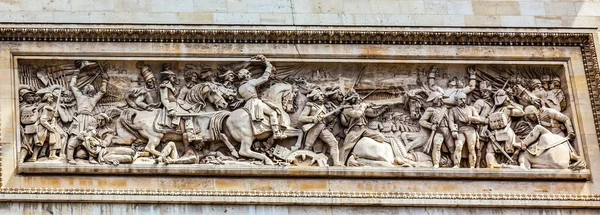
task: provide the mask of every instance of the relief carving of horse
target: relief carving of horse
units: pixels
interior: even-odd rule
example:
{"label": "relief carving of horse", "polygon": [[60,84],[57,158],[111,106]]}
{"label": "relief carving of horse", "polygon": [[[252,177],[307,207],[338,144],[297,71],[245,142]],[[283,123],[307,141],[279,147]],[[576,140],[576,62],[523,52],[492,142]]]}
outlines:
{"label": "relief carving of horse", "polygon": [[[206,103],[204,111],[189,114],[194,120],[194,126],[203,130],[201,134],[205,142],[213,142],[222,141],[230,150],[232,155],[237,157],[238,155],[263,161],[266,164],[272,165],[274,163],[265,155],[252,151],[251,147],[255,139],[263,140],[271,137],[272,133],[271,129],[262,129],[260,133],[255,132],[250,116],[247,110],[242,109],[237,109],[231,112],[222,110],[228,106],[225,100],[218,89],[209,85],[203,86],[200,84],[190,89],[195,96],[190,96]],[[158,157],[161,153],[155,149],[161,142],[172,141],[178,142],[183,140],[181,132],[177,132],[167,129],[161,130],[156,127],[155,122],[160,110],[146,111],[138,111],[130,109],[123,112],[118,129],[122,133],[129,133],[130,136],[147,139],[148,143],[145,150]],[[277,108],[280,116],[282,125],[289,125],[290,120],[287,111],[291,108],[282,101],[294,100],[289,97],[294,96],[292,92],[292,86],[288,84],[275,84],[266,90],[261,98]],[[283,133],[289,137],[298,137],[298,141],[302,141],[302,133],[300,129],[288,128]],[[239,148],[233,148],[239,144]]]}

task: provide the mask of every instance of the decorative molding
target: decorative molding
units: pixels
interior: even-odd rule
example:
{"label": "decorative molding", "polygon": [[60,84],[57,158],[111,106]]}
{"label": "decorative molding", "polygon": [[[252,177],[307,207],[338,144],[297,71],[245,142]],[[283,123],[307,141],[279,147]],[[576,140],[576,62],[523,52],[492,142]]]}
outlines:
{"label": "decorative molding", "polygon": [[[488,32],[432,32],[376,31],[323,31],[263,30],[205,30],[183,29],[139,29],[105,28],[10,28],[0,28],[0,41],[33,41],[56,42],[140,42],[173,43],[274,43],[297,44],[379,44],[402,45],[476,45],[499,46],[580,46],[589,90],[597,133],[600,133],[600,103],[595,100],[600,99],[600,75],[597,56],[594,45],[593,34],[589,33]],[[63,194],[86,195],[144,195],[167,196],[202,196],[251,197],[255,196],[266,197],[291,197],[360,198],[403,199],[413,199],[516,200],[575,201],[600,201],[600,195],[574,194],[540,194],[464,193],[429,193],[407,192],[352,192],[330,191],[269,191],[247,190],[171,190],[149,189],[89,189],[67,188],[58,189],[50,188],[6,188],[1,184],[1,194]],[[0,156],[0,167],[2,159]]]}

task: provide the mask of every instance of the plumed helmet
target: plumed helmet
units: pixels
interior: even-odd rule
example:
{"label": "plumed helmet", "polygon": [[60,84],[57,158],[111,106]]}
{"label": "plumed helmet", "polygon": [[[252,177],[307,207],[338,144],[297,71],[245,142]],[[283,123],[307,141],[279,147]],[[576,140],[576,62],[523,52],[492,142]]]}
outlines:
{"label": "plumed helmet", "polygon": [[494,100],[495,104],[495,105],[499,105],[503,103],[508,97],[508,96],[505,90],[499,89],[496,93]]}
{"label": "plumed helmet", "polygon": [[540,85],[543,83],[539,80],[541,79],[532,79],[531,82],[531,86],[535,87],[536,86]]}

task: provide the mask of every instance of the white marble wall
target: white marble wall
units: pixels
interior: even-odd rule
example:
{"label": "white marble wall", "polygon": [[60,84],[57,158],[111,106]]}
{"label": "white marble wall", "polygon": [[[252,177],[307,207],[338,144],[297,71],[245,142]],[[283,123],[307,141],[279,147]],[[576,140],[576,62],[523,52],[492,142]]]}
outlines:
{"label": "white marble wall", "polygon": [[439,1],[425,0],[179,0],[175,1],[171,0],[0,0],[0,22],[37,23],[118,23],[171,24],[223,24],[246,25],[335,25],[358,26],[364,25],[381,26],[430,26],[507,27],[559,27],[598,28],[600,24],[600,2],[595,0],[565,0],[561,1],[551,0],[460,0]]}

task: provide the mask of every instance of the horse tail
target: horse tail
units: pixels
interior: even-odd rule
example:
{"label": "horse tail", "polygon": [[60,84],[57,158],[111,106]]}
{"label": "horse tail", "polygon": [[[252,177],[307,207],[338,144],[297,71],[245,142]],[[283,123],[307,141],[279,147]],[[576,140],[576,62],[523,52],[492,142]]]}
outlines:
{"label": "horse tail", "polygon": [[220,111],[216,113],[215,114],[211,119],[210,118],[209,125],[210,131],[215,138],[218,139],[218,138],[222,132],[224,121],[229,117],[230,113],[229,111]]}
{"label": "horse tail", "polygon": [[139,139],[143,138],[143,136],[137,131],[142,129],[141,126],[137,126],[133,124],[133,120],[134,120],[137,114],[136,113],[133,109],[126,109],[121,112],[121,114],[119,118],[119,123],[121,123],[125,129]]}

